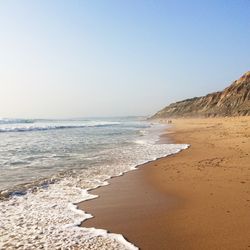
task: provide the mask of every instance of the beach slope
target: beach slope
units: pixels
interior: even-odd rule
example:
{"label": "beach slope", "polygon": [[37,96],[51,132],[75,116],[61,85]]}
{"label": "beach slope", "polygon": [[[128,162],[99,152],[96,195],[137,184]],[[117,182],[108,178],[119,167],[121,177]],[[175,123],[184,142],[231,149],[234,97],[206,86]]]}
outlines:
{"label": "beach slope", "polygon": [[99,198],[78,204],[80,208],[94,215],[94,218],[84,222],[81,226],[88,227],[104,228],[112,232],[121,233],[130,241],[142,249],[238,249],[250,249],[250,132],[250,117],[235,117],[231,118],[185,119],[173,120],[173,127],[163,136],[177,143],[190,143],[190,148],[174,155],[151,162],[140,167],[139,170],[130,172],[121,177],[114,178],[110,181],[111,185],[97,189],[91,193],[99,194]]}

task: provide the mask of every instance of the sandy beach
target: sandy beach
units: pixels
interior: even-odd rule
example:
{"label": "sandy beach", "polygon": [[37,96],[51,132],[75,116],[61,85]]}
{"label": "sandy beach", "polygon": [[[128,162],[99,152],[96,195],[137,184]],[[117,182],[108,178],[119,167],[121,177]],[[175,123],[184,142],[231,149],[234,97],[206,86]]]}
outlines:
{"label": "sandy beach", "polygon": [[96,199],[80,203],[79,207],[91,214],[95,217],[84,222],[81,226],[103,228],[113,232],[121,234],[141,249],[238,249],[250,249],[250,117],[229,118],[185,119],[174,120],[171,128],[161,137],[176,143],[190,143],[190,148],[171,156],[154,161],[139,167],[139,169],[110,180],[110,185],[99,188],[91,192],[100,196]]}

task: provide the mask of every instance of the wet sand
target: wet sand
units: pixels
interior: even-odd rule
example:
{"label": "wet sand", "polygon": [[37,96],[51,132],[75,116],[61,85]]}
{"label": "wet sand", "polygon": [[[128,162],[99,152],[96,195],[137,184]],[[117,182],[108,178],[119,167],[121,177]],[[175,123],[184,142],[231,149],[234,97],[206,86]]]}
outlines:
{"label": "wet sand", "polygon": [[192,147],[175,155],[163,158],[141,166],[138,170],[127,173],[123,176],[111,179],[110,185],[96,189],[91,193],[100,195],[99,198],[81,203],[79,207],[95,216],[81,225],[87,227],[104,228],[111,232],[123,234],[128,240],[142,249],[150,249],[154,250],[165,249],[250,249],[250,117],[242,117],[239,118],[183,119],[173,120],[173,127],[165,136],[177,143],[188,143]]}

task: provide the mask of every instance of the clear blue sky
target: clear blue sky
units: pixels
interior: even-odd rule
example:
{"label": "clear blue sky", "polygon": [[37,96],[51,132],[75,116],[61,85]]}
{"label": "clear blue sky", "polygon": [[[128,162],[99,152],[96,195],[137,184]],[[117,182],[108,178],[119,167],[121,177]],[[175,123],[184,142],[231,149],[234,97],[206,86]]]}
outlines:
{"label": "clear blue sky", "polygon": [[101,0],[78,1],[34,0],[26,1],[0,0],[0,117],[71,117],[133,115],[151,115],[171,102],[220,90],[242,74],[250,69],[250,0],[173,1]]}

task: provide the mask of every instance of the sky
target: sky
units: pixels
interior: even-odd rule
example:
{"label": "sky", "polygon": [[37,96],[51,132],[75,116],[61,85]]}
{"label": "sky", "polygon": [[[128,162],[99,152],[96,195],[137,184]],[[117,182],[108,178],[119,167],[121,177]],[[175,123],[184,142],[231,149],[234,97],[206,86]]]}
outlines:
{"label": "sky", "polygon": [[58,0],[0,0],[0,117],[39,118],[63,118],[105,116],[151,115],[172,102],[221,90],[250,69],[250,0],[211,0],[207,1],[183,0],[163,1],[141,0],[72,0],[68,1]]}

